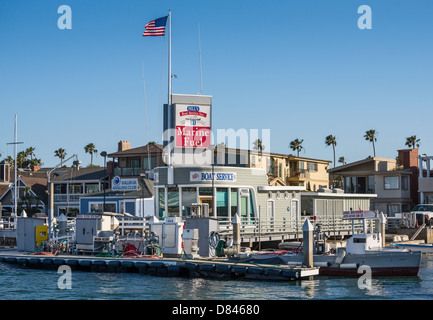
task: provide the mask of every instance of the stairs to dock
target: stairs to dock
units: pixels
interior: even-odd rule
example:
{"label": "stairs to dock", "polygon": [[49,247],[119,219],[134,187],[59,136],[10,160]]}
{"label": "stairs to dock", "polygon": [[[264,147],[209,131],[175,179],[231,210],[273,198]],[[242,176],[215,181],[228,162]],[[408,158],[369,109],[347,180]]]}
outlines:
{"label": "stairs to dock", "polygon": [[416,238],[426,226],[425,222],[424,224],[421,225],[418,229],[413,235],[410,239],[411,241],[416,239]]}

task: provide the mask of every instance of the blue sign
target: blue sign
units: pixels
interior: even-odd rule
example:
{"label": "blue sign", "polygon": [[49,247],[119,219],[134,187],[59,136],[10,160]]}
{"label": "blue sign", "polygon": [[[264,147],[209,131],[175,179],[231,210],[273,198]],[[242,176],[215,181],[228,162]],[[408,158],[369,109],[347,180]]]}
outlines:
{"label": "blue sign", "polygon": [[187,111],[197,111],[197,113],[200,109],[198,106],[188,106],[187,109]]}
{"label": "blue sign", "polygon": [[113,180],[113,185],[117,186],[120,185],[121,180],[119,176],[115,176]]}
{"label": "blue sign", "polygon": [[112,188],[110,188],[114,191],[123,191],[134,190],[138,190],[138,179],[136,178],[126,178],[121,179],[119,176],[115,176],[112,181]]}

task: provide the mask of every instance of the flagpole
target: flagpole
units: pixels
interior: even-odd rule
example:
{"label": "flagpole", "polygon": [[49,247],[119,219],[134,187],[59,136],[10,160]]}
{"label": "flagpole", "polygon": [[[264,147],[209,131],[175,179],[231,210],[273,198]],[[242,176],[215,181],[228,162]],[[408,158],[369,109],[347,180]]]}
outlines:
{"label": "flagpole", "polygon": [[169,25],[168,36],[169,34],[168,41],[168,101],[169,107],[171,104],[172,83],[171,70],[171,12],[169,9],[168,19]]}
{"label": "flagpole", "polygon": [[[172,133],[175,128],[171,128],[172,124],[172,115],[173,117],[172,108],[172,84],[171,61],[171,10],[169,10],[168,17],[168,74],[168,127]],[[169,147],[167,158],[168,162],[167,183],[169,184],[173,184],[173,174],[172,161],[171,150]],[[171,132],[169,135],[171,141]]]}

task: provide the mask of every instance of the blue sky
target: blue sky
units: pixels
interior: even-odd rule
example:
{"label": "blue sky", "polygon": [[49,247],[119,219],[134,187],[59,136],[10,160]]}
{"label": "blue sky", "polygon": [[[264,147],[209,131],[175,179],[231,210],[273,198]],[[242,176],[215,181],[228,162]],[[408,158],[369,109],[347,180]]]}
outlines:
{"label": "blue sky", "polygon": [[[213,129],[271,129],[271,141],[266,150],[281,153],[295,153],[287,147],[294,138],[304,139],[302,156],[321,159],[332,160],[332,148],[324,146],[325,137],[331,133],[337,137],[336,155],[350,162],[363,159],[372,154],[372,145],[362,138],[366,130],[377,130],[376,156],[395,159],[398,149],[405,148],[406,137],[414,135],[421,139],[420,153],[433,154],[431,123],[433,106],[433,1],[386,0],[376,1],[367,0],[203,1],[158,1],[2,0],[0,4],[0,105],[2,112],[0,132],[0,153],[4,156],[13,155],[13,147],[6,144],[14,140],[14,114],[18,115],[18,140],[24,142],[17,150],[32,146],[36,148],[35,154],[48,166],[55,166],[60,160],[54,157],[54,149],[65,148],[69,156],[77,153],[84,166],[90,163],[90,156],[84,153],[84,146],[92,141],[99,151],[115,152],[119,140],[129,140],[134,148],[147,143],[143,82],[143,74],[146,89],[149,141],[162,142],[162,104],[167,101],[167,37],[141,37],[145,24],[172,11],[172,72],[178,77],[173,80],[173,93],[195,94],[200,92],[198,30],[200,25],[203,79],[203,93],[213,97]],[[61,15],[56,11],[60,5],[69,5],[72,11],[72,30],[60,30],[56,23]],[[372,10],[372,30],[358,29],[358,8],[368,4]],[[103,166],[103,158],[98,155],[93,162]]]}

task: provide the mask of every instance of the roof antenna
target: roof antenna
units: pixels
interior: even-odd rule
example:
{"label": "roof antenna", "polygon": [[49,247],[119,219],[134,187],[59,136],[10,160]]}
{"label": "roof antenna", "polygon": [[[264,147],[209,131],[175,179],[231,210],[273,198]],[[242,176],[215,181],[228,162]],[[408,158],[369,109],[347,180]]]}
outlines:
{"label": "roof antenna", "polygon": [[142,75],[143,85],[144,103],[145,114],[146,132],[147,145],[148,161],[148,168],[150,171],[151,167],[150,168],[151,163],[149,146],[148,127],[148,120],[147,113],[146,96],[145,83],[144,74],[144,59],[142,59]]}
{"label": "roof antenna", "polygon": [[200,94],[202,94],[202,66],[201,55],[201,51],[200,34],[200,22],[198,25],[198,29],[199,45],[199,56],[200,72]]}

